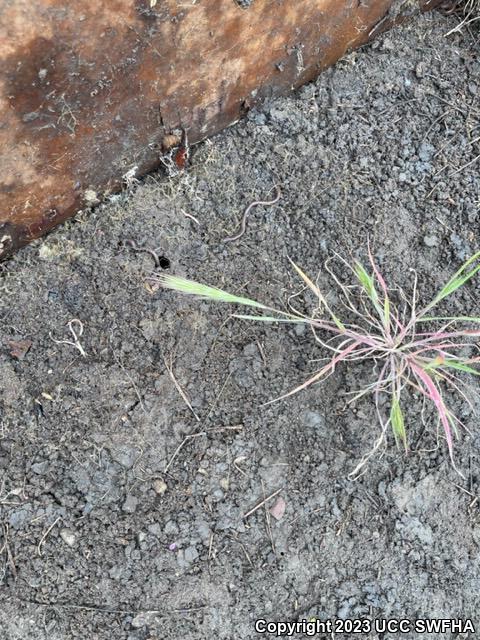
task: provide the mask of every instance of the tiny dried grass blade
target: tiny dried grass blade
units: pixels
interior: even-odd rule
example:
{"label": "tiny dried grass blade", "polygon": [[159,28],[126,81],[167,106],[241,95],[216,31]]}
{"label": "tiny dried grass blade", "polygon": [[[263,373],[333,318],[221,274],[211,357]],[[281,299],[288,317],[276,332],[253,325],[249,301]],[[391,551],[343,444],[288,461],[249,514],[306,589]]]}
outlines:
{"label": "tiny dried grass blade", "polygon": [[311,280],[295,262],[289,258],[288,258],[293,267],[297,273],[309,288],[310,288],[323,304],[325,303],[323,296],[320,291],[317,285],[312,282]]}
{"label": "tiny dried grass blade", "polygon": [[288,258],[297,273],[302,279],[305,283],[315,294],[318,298],[320,303],[323,304],[335,324],[340,331],[345,331],[345,327],[338,317],[332,312],[320,290],[294,261]]}
{"label": "tiny dried grass blade", "polygon": [[266,306],[251,299],[234,295],[220,289],[199,283],[182,277],[165,274],[162,274],[156,277],[162,287],[174,290],[186,294],[218,302],[223,302],[233,304],[237,304],[254,307],[262,309],[269,309]]}
{"label": "tiny dried grass blade", "polygon": [[258,321],[265,322],[271,322],[290,323],[309,324],[309,320],[307,319],[291,317],[293,318],[280,318],[272,316],[251,315],[239,314],[233,314],[233,317],[238,319]]}
{"label": "tiny dried grass blade", "polygon": [[285,394],[267,402],[262,406],[266,406],[287,398],[295,394],[308,387],[317,381],[329,371],[332,369],[332,362],[331,362],[303,383]]}
{"label": "tiny dried grass blade", "polygon": [[384,323],[387,330],[390,328],[390,301],[388,295],[385,295],[384,306]]}

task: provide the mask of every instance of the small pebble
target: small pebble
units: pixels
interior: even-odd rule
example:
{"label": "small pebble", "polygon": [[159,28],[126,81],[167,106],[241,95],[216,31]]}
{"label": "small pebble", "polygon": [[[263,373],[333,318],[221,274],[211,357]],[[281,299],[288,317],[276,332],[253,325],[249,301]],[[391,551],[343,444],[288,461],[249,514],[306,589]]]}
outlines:
{"label": "small pebble", "polygon": [[199,556],[198,552],[195,546],[194,547],[193,545],[188,547],[185,551],[184,558],[186,563],[190,564],[194,562]]}
{"label": "small pebble", "polygon": [[65,528],[60,531],[60,536],[65,543],[69,546],[72,547],[75,545],[76,541],[76,537],[74,533],[70,530]]}
{"label": "small pebble", "polygon": [[164,533],[167,535],[173,535],[177,534],[179,530],[177,525],[174,521],[170,520],[165,524],[164,529]]}
{"label": "small pebble", "polygon": [[415,68],[415,71],[416,77],[420,79],[424,77],[427,70],[427,66],[425,62],[426,61],[421,61],[419,62],[418,62]]}
{"label": "small pebble", "polygon": [[160,537],[162,532],[160,525],[157,523],[153,523],[150,525],[148,525],[147,529],[149,533],[155,536]]}
{"label": "small pebble", "polygon": [[166,492],[167,488],[167,484],[161,479],[158,479],[154,480],[153,485],[154,490],[158,495],[162,495]]}
{"label": "small pebble", "polygon": [[436,236],[432,235],[427,235],[423,237],[424,244],[428,247],[434,247],[438,245],[438,239]]}
{"label": "small pebble", "polygon": [[44,475],[48,469],[49,464],[48,461],[43,461],[36,463],[32,464],[31,469],[35,474],[40,475]]}
{"label": "small pebble", "polygon": [[277,520],[281,520],[285,512],[286,508],[286,504],[284,499],[280,495],[276,501],[274,505],[269,509],[270,514]]}
{"label": "small pebble", "polygon": [[320,429],[325,426],[325,418],[323,414],[316,411],[307,410],[299,417],[299,421],[302,426]]}
{"label": "small pebble", "polygon": [[128,495],[122,507],[122,509],[124,512],[133,514],[136,510],[138,501],[133,495]]}

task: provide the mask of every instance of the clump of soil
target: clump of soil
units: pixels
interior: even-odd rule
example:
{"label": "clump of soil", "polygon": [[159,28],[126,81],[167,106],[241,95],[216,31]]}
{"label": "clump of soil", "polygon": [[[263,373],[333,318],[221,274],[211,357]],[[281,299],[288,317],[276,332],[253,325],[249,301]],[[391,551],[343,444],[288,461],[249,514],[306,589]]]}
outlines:
{"label": "clump of soil", "polygon": [[[480,63],[466,33],[443,37],[455,21],[432,13],[351,54],[293,97],[272,101],[235,127],[195,148],[191,170],[173,179],[153,174],[131,194],[118,196],[26,249],[2,267],[0,310],[0,516],[0,623],[4,639],[79,638],[145,640],[164,638],[255,638],[254,621],[344,617],[471,617],[478,624],[480,522],[478,508],[480,442],[477,421],[468,405],[455,407],[471,431],[456,443],[457,464],[468,478],[464,482],[450,466],[444,441],[421,423],[421,403],[414,395],[407,411],[411,452],[406,458],[391,445],[371,461],[365,474],[353,482],[347,477],[379,433],[370,399],[351,407],[347,393],[361,385],[370,371],[348,367],[304,393],[267,407],[262,404],[306,379],[323,353],[303,328],[260,326],[229,319],[230,309],[156,290],[147,279],[155,265],[150,254],[135,251],[126,241],[149,247],[169,261],[171,271],[281,306],[301,287],[288,265],[287,254],[315,277],[332,252],[364,259],[368,236],[386,279],[409,289],[416,268],[426,301],[478,247],[479,201]],[[445,307],[448,314],[477,313],[480,285],[477,279]],[[251,210],[245,234],[236,242],[222,242],[237,231],[244,209],[252,200],[271,198],[276,184],[283,195],[278,205]],[[244,517],[273,493],[263,506]]]}

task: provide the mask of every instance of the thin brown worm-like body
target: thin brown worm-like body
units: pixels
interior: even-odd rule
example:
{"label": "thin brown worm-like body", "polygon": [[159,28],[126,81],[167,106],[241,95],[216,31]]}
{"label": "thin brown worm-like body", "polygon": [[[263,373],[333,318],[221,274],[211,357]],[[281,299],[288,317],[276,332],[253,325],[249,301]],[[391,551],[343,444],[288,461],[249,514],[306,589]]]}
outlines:
{"label": "thin brown worm-like body", "polygon": [[139,252],[145,252],[150,254],[154,261],[156,269],[160,266],[160,259],[156,252],[152,249],[147,248],[143,247],[138,247],[132,239],[126,239],[124,242],[126,246],[130,246],[134,251]]}
{"label": "thin brown worm-like body", "polygon": [[279,186],[275,184],[275,188],[277,192],[277,196],[273,200],[267,201],[255,201],[248,205],[243,215],[241,223],[240,230],[236,235],[224,238],[223,242],[230,242],[238,240],[239,238],[243,236],[246,230],[246,224],[248,216],[252,208],[256,206],[263,205],[265,206],[272,205],[278,202],[281,197],[281,192]]}

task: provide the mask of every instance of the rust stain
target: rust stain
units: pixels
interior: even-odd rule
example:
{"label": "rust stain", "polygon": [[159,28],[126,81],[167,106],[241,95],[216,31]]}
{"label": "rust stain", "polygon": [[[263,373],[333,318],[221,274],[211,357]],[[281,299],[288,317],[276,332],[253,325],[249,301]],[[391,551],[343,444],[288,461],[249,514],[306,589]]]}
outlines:
{"label": "rust stain", "polygon": [[[125,175],[140,176],[159,165],[161,153],[174,146],[181,130],[187,130],[190,143],[195,143],[240,118],[248,107],[268,96],[282,95],[310,80],[343,55],[348,49],[357,47],[388,26],[417,3],[413,0],[260,0],[239,3],[234,0],[206,0],[196,3],[167,0],[151,4],[150,0],[80,0],[71,4],[58,0],[4,0],[0,15],[0,236],[0,259],[121,186]],[[437,0],[424,1],[424,8],[433,8]]]}

